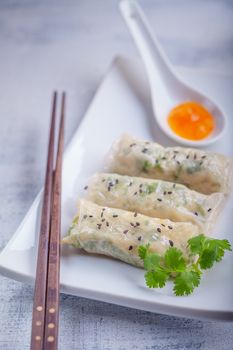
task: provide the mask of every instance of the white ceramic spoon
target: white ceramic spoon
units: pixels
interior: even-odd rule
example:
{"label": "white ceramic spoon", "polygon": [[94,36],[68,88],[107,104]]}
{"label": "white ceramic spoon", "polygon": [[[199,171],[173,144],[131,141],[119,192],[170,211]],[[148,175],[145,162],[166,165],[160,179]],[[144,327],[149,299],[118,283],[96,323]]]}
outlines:
{"label": "white ceramic spoon", "polygon": [[[177,142],[189,146],[205,146],[216,141],[222,136],[225,129],[227,120],[225,115],[221,110],[211,99],[184,83],[177,75],[160,46],[159,42],[153,36],[144,14],[142,10],[135,0],[122,0],[119,5],[122,15],[126,22],[144,63],[150,84],[152,104],[157,122],[161,129],[171,138]],[[202,140],[194,141],[182,138],[175,134],[169,126],[167,120],[168,115],[172,108],[187,101],[194,101],[199,103],[205,107],[215,117],[215,128],[212,134]]]}

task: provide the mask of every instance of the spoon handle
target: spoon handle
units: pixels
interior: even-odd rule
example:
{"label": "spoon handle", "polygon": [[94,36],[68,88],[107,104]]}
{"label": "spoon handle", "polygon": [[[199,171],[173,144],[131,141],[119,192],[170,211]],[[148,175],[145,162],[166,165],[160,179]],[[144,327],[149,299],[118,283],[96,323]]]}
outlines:
{"label": "spoon handle", "polygon": [[122,15],[126,22],[137,47],[139,51],[145,66],[148,76],[152,90],[154,90],[155,87],[160,85],[158,80],[163,81],[163,84],[169,81],[169,86],[174,78],[174,73],[170,63],[168,59],[155,36],[152,35],[152,31],[144,14],[138,3],[134,0],[122,0],[119,5]]}

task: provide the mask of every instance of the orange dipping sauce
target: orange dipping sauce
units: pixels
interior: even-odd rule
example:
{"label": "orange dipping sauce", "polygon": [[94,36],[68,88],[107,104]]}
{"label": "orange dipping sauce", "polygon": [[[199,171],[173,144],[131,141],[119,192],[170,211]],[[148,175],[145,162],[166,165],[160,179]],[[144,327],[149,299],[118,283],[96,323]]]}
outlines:
{"label": "orange dipping sauce", "polygon": [[181,104],[176,107],[172,109],[168,116],[168,123],[174,133],[186,139],[193,140],[201,140],[205,138],[210,135],[213,130],[215,126],[214,118],[211,114],[206,108],[199,104],[195,102],[187,102],[182,104]]}

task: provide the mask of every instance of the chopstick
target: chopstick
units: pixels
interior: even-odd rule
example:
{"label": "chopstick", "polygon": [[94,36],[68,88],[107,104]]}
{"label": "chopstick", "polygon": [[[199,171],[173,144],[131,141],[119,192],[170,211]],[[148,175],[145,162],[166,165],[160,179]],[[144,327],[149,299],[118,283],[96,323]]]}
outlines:
{"label": "chopstick", "polygon": [[62,166],[62,158],[64,143],[65,94],[63,91],[62,96],[61,109],[55,171],[53,169],[54,155],[57,100],[57,92],[54,92],[53,97],[51,118],[48,150],[46,171],[44,191],[42,206],[41,222],[39,240],[37,263],[34,296],[32,320],[31,343],[31,350],[57,350],[58,336],[59,306],[59,288],[60,266],[60,236],[61,214],[61,188]]}
{"label": "chopstick", "polygon": [[64,143],[64,122],[65,100],[65,93],[63,93],[62,98],[61,115],[60,122],[58,143],[56,165],[54,177],[53,196],[50,239],[49,252],[48,270],[46,304],[45,330],[44,343],[44,350],[51,349],[57,349],[58,340],[59,302],[60,290],[59,286],[60,282],[60,241],[61,219],[61,189],[62,167],[62,159]]}
{"label": "chopstick", "polygon": [[51,218],[50,211],[52,199],[53,173],[54,149],[55,127],[57,95],[55,91],[53,97],[50,131],[48,150],[45,183],[42,207],[41,222],[39,240],[36,274],[34,294],[33,312],[32,319],[31,345],[31,349],[39,350],[43,350],[44,324],[44,315],[46,304],[47,276],[47,266],[49,242],[50,230],[50,220]]}

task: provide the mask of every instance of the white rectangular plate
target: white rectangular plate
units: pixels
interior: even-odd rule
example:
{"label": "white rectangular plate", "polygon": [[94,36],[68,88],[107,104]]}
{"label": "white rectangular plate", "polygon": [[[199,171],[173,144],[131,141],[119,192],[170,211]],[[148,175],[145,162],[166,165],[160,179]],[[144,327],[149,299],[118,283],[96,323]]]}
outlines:
{"label": "white rectangular plate", "polygon": [[[64,235],[75,213],[77,200],[83,193],[83,188],[88,177],[102,167],[103,158],[114,139],[124,132],[150,140],[155,140],[165,145],[173,145],[171,141],[165,137],[155,124],[151,107],[149,89],[144,70],[139,63],[118,57],[112,65],[96,94],[94,99],[72,141],[66,151],[64,159],[62,214],[62,231]],[[222,262],[217,265],[210,271],[204,274],[200,287],[196,289],[192,296],[184,297],[177,297],[173,295],[171,285],[161,290],[152,290],[147,288],[144,283],[143,270],[133,267],[122,262],[100,256],[89,255],[66,246],[62,251],[61,270],[61,287],[63,292],[71,294],[149,311],[191,317],[226,320],[233,321],[233,254],[228,253]],[[0,256],[0,273],[4,275],[18,280],[32,283],[34,278],[40,215],[41,194],[39,194],[20,226]],[[211,149],[229,155],[233,154],[233,119],[231,115],[233,111],[233,100],[231,95],[233,90],[233,79],[221,76],[194,71],[182,70],[181,74],[185,80],[206,93],[222,106],[229,118],[229,128],[223,139],[218,144],[212,145]],[[227,238],[232,242],[232,218],[233,200],[230,198],[216,228],[216,236]]]}

